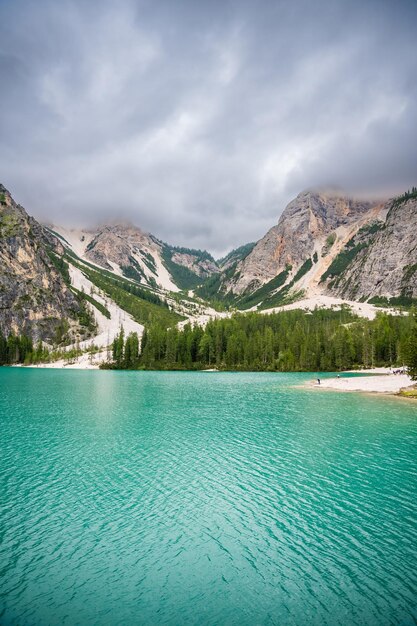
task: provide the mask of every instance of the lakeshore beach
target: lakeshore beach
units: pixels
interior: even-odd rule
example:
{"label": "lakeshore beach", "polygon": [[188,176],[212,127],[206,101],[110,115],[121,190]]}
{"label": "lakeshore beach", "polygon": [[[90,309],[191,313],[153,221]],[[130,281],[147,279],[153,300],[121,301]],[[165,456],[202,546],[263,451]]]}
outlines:
{"label": "lakeshore beach", "polygon": [[320,378],[320,385],[317,380],[309,382],[309,386],[319,388],[330,389],[351,392],[369,392],[391,394],[397,394],[404,388],[412,387],[414,383],[409,375],[405,374],[395,374],[387,368],[377,368],[373,369],[363,370],[363,376],[345,376],[349,372],[341,373],[339,377],[327,378]]}
{"label": "lakeshore beach", "polygon": [[[350,392],[366,392],[388,394],[397,394],[404,388],[413,388],[414,384],[410,377],[406,374],[395,374],[388,368],[381,367],[377,368],[362,370],[361,375],[353,376],[346,376],[349,374],[358,372],[342,372],[339,377],[321,378],[319,385],[316,378],[306,383],[307,387],[312,387],[320,389],[329,389]],[[71,369],[84,370],[99,369],[100,363],[105,360],[105,352],[96,354],[91,360],[88,354],[83,354],[72,362],[68,363],[62,359],[54,362],[24,366],[31,368],[60,369]],[[219,372],[215,369],[207,369],[202,372]]]}

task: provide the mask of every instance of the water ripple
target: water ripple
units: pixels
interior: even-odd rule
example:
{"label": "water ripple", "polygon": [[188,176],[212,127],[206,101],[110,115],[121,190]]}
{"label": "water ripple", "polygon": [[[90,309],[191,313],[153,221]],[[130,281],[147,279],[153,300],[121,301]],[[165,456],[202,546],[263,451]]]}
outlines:
{"label": "water ripple", "polygon": [[248,374],[73,372],[4,369],[0,369],[0,423],[2,431],[0,541],[0,620],[2,624],[31,625],[219,624],[244,626],[278,624],[330,626],[409,624],[417,623],[417,413],[415,405],[377,398],[314,393],[292,388],[303,375]]}

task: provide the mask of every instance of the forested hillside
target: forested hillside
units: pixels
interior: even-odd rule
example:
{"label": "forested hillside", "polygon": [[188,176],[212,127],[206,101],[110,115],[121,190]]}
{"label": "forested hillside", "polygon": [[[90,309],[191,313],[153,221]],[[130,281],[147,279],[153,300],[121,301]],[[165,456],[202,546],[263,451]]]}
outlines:
{"label": "forested hillside", "polygon": [[139,355],[136,341],[134,351],[129,344],[128,359],[126,357],[124,337],[118,336],[113,347],[113,362],[107,366],[119,368],[174,369],[198,369],[211,368],[231,370],[272,371],[332,371],[360,367],[403,365],[406,359],[416,327],[414,311],[408,316],[391,316],[381,312],[373,321],[356,317],[347,308],[340,311],[317,310],[310,314],[299,311],[288,311],[270,315],[250,314],[238,314],[229,319],[211,320],[205,327],[186,325],[182,331],[177,328],[168,329],[153,324],[145,333],[142,339],[142,348]]}

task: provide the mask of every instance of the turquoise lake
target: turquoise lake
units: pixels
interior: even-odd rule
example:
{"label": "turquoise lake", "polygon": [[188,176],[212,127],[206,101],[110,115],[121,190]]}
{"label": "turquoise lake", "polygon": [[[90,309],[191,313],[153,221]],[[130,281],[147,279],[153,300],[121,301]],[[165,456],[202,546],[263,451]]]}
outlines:
{"label": "turquoise lake", "polygon": [[399,399],[298,388],[311,374],[74,371],[0,368],[1,485],[0,540],[0,623],[4,625],[250,625],[416,625],[417,621],[417,403]]}

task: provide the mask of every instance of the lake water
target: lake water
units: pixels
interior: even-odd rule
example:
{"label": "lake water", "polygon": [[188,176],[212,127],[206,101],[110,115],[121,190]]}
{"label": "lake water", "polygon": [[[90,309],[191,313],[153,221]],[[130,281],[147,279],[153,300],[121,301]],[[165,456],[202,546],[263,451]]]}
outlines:
{"label": "lake water", "polygon": [[293,387],[314,376],[287,374],[73,371],[0,368],[1,485],[0,542],[0,624],[5,625],[240,625],[416,625],[417,618],[417,402]]}

